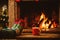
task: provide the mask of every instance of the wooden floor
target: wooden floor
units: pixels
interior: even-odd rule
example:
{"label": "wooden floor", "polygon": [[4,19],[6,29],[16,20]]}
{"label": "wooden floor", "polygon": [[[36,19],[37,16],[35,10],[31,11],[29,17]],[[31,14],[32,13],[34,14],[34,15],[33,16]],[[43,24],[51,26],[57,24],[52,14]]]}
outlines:
{"label": "wooden floor", "polygon": [[56,34],[44,33],[40,33],[40,35],[35,35],[37,36],[33,35],[31,34],[33,33],[23,33],[19,36],[16,37],[19,38],[60,38],[60,34]]}
{"label": "wooden floor", "polygon": [[33,35],[32,34],[32,29],[24,29],[21,35],[20,35],[15,38],[60,38],[60,28],[58,29],[50,29],[50,31],[45,32],[41,32],[40,35],[37,36]]}

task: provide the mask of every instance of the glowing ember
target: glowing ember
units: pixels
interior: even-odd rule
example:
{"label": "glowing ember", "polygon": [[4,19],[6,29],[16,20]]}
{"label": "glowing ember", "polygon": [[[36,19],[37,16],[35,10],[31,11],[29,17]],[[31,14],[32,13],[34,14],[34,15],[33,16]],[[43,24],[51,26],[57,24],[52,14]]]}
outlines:
{"label": "glowing ember", "polygon": [[56,22],[53,22],[52,26],[51,24],[51,28],[55,28],[57,26]]}
{"label": "glowing ember", "polygon": [[52,23],[51,28],[54,28]]}

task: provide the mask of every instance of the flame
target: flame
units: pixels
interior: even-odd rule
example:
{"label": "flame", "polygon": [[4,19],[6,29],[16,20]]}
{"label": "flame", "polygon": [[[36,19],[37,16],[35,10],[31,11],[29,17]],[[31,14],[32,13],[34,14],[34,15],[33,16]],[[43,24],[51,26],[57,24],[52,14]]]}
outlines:
{"label": "flame", "polygon": [[[55,28],[57,25],[56,22],[53,22],[53,23],[50,20],[49,21],[47,17],[45,17],[44,13],[42,12],[41,16],[40,17],[39,21],[41,21],[43,19],[43,21],[39,24],[39,27],[40,27],[40,31],[41,29],[49,29],[49,26],[50,24],[53,24],[51,25],[51,28]],[[48,20],[48,23],[46,21]],[[45,22],[46,22],[46,23]]]}
{"label": "flame", "polygon": [[44,19],[40,25],[40,29],[44,28],[42,29],[47,28],[49,27],[45,27],[49,25],[50,24],[45,24],[45,22],[49,19],[45,17],[44,13],[42,13],[42,15],[40,17],[40,22],[43,18]]}
{"label": "flame", "polygon": [[42,15],[40,17],[40,22],[44,17],[45,19],[45,16],[43,12]]}
{"label": "flame", "polygon": [[54,21],[52,25],[51,24],[51,28],[55,28],[57,25],[55,21]]}

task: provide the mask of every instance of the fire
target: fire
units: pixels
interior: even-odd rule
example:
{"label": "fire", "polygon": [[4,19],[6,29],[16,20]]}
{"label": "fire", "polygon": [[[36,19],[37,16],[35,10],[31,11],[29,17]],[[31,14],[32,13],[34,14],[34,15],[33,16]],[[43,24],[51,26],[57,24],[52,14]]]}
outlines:
{"label": "fire", "polygon": [[42,12],[42,15],[40,17],[40,21],[44,18],[45,20],[45,16]]}
{"label": "fire", "polygon": [[53,22],[52,26],[51,24],[51,28],[55,28],[57,26],[56,22]]}
{"label": "fire", "polygon": [[[50,20],[49,21],[47,17],[45,17],[44,13],[42,12],[41,16],[40,17],[39,21],[42,21],[40,22],[39,27],[40,27],[40,30],[45,29],[46,30],[46,29],[49,29],[49,26],[50,26],[50,28],[55,28],[57,26],[56,22],[53,22],[53,23]],[[48,21],[47,23],[46,21]],[[51,26],[50,25],[51,25]]]}

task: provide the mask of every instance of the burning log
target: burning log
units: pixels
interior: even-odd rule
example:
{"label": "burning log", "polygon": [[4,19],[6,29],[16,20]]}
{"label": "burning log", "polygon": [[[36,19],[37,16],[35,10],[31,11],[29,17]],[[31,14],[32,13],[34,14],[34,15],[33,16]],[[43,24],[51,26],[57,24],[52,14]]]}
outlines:
{"label": "burning log", "polygon": [[37,23],[33,23],[33,25],[31,26],[36,27],[34,26],[39,27],[40,26],[44,19],[43,19]]}
{"label": "burning log", "polygon": [[56,28],[57,27],[57,23],[54,21],[53,20],[49,26],[49,28]]}
{"label": "burning log", "polygon": [[39,26],[43,21],[44,20],[43,18],[40,22],[39,20]]}
{"label": "burning log", "polygon": [[52,21],[48,28],[51,28],[51,26],[53,23],[53,21]]}
{"label": "burning log", "polygon": [[48,19],[45,23],[45,24],[48,23],[49,23],[49,21]]}
{"label": "burning log", "polygon": [[39,28],[42,23],[44,19],[43,18],[40,22],[39,20]]}
{"label": "burning log", "polygon": [[50,28],[55,28],[57,26],[56,22],[52,20],[51,22],[44,14],[43,12],[40,17],[39,24],[39,26],[40,30],[49,31]]}

